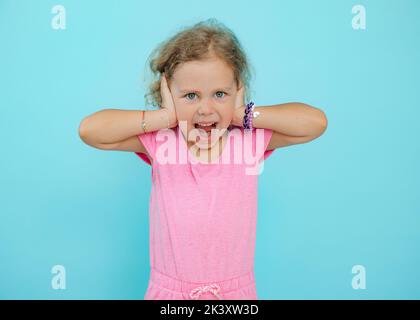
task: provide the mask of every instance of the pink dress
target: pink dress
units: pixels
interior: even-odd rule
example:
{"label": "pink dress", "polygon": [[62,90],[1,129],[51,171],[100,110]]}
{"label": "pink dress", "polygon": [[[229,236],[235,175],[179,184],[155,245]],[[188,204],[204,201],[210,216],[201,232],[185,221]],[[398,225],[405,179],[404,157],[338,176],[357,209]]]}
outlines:
{"label": "pink dress", "polygon": [[151,157],[152,163],[144,153],[136,153],[143,161],[152,166],[152,187],[149,206],[150,232],[150,273],[149,284],[144,298],[148,300],[221,299],[257,299],[254,271],[254,251],[256,235],[258,177],[263,171],[263,161],[275,150],[265,151],[272,135],[272,130],[254,128],[251,132],[235,126],[229,131],[228,140],[219,158],[211,163],[200,163],[187,147],[186,141],[179,127],[143,134],[138,136]]}

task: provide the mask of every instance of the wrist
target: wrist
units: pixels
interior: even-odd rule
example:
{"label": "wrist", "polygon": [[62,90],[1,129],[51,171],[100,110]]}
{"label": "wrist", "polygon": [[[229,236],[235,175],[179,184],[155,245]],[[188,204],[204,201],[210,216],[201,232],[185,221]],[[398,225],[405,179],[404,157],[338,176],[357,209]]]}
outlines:
{"label": "wrist", "polygon": [[176,115],[174,114],[173,116],[169,116],[169,128],[173,128],[177,126],[178,125],[178,121]]}
{"label": "wrist", "polygon": [[175,113],[170,112],[168,109],[164,108],[163,107],[160,111],[162,114],[162,119],[164,119],[164,128],[172,128],[177,126],[177,119]]}
{"label": "wrist", "polygon": [[235,109],[234,114],[234,116],[232,120],[232,124],[239,127],[243,127],[243,121],[245,113],[245,106],[241,106],[241,107]]}

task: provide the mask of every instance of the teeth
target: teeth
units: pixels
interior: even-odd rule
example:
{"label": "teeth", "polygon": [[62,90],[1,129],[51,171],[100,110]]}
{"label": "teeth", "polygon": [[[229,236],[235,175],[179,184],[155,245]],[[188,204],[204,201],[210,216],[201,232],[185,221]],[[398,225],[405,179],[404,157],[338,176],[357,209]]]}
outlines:
{"label": "teeth", "polygon": [[206,124],[202,124],[198,123],[198,125],[203,126],[210,126],[214,124],[215,123]]}

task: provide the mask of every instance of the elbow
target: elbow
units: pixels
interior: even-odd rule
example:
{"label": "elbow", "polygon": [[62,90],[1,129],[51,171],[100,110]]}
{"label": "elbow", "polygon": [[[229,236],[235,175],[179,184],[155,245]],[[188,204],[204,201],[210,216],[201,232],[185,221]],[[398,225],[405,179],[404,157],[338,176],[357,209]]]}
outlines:
{"label": "elbow", "polygon": [[318,132],[317,136],[321,135],[324,133],[328,126],[328,120],[326,115],[324,111],[319,108],[310,105],[305,103],[299,103],[311,110],[311,125],[313,126],[314,130]]}
{"label": "elbow", "polygon": [[318,137],[322,135],[326,130],[328,126],[328,120],[324,112],[323,111],[318,109],[319,113],[319,115],[317,119],[317,132],[316,137]]}
{"label": "elbow", "polygon": [[80,139],[86,144],[97,149],[103,150],[107,150],[115,144],[107,144],[98,142],[97,135],[98,137],[98,135],[95,129],[96,125],[95,118],[93,118],[89,115],[82,119],[82,120],[79,125],[78,132]]}
{"label": "elbow", "polygon": [[85,143],[89,145],[91,145],[92,144],[88,142],[90,141],[89,134],[89,126],[88,119],[89,121],[89,116],[88,116],[83,119],[82,120],[79,125],[78,132],[80,139]]}
{"label": "elbow", "polygon": [[321,124],[322,134],[327,129],[328,125],[328,120],[326,115],[322,110],[321,112],[321,121],[320,119]]}

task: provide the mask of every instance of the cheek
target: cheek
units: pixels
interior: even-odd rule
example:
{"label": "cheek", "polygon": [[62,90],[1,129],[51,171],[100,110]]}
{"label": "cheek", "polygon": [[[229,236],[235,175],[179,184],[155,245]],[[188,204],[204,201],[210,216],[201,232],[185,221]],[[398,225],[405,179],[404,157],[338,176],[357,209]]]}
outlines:
{"label": "cheek", "polygon": [[189,107],[181,103],[175,103],[175,109],[177,116],[178,119],[181,120],[189,120],[192,118],[193,112],[192,108],[187,108]]}
{"label": "cheek", "polygon": [[232,106],[228,105],[230,106],[225,106],[225,108],[222,108],[224,109],[220,111],[220,114],[224,121],[229,121],[233,118],[234,114],[234,110],[233,106]]}

